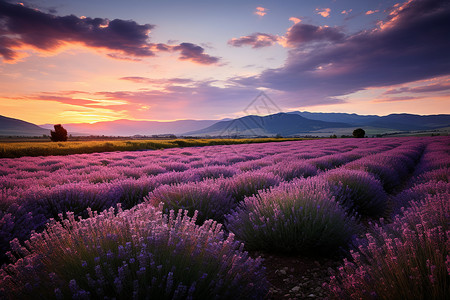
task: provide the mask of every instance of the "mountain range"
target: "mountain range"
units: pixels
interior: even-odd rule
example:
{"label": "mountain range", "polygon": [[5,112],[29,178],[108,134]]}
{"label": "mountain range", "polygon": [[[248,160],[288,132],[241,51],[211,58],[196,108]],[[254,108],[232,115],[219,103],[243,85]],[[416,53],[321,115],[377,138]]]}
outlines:
{"label": "mountain range", "polygon": [[303,134],[307,134],[313,131],[328,128],[343,128],[350,127],[353,125],[339,122],[332,122],[308,119],[296,114],[279,113],[277,114],[269,115],[264,117],[252,115],[228,121],[220,121],[206,128],[199,130],[185,133],[187,135],[200,136],[204,135],[217,136],[268,136],[279,135],[286,136]]}
{"label": "mountain range", "polygon": [[[281,113],[265,116],[256,116],[252,115],[234,119],[212,120],[181,120],[168,122],[120,120],[94,123],[93,124],[83,123],[62,124],[71,135],[88,135],[121,136],[174,134],[178,136],[273,136],[277,135],[288,136],[298,136],[307,135],[328,136],[332,134],[344,134],[351,135],[354,128],[360,127],[370,134],[392,132],[433,130],[450,126],[450,114],[432,115],[392,114],[385,116],[348,114],[344,113],[316,113],[295,111],[297,112]],[[49,135],[53,125],[45,124],[39,126],[21,120],[0,116],[0,136],[36,136]]]}

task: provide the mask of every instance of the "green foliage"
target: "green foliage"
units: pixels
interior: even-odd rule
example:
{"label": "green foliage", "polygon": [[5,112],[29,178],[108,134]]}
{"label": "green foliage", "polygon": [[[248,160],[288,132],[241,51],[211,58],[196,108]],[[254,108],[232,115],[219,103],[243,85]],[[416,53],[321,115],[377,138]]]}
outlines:
{"label": "green foliage", "polygon": [[365,136],[365,132],[362,128],[358,128],[354,130],[353,133],[353,137],[358,138],[364,138]]}
{"label": "green foliage", "polygon": [[51,131],[51,141],[56,142],[63,141],[67,141],[67,130],[63,128],[61,124],[57,124],[55,125],[54,126],[55,131]]}

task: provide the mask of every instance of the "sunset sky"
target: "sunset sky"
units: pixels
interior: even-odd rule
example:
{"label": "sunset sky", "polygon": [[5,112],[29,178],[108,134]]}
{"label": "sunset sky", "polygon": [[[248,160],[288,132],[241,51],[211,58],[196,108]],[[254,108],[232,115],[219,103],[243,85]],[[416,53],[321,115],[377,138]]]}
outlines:
{"label": "sunset sky", "polygon": [[[282,1],[140,0],[115,1],[107,0],[29,0],[21,2],[0,0],[0,115],[21,119],[35,124],[93,122],[121,119],[141,120],[214,119],[243,116],[248,113],[246,109],[262,90],[280,111],[340,112],[385,115],[393,113],[437,114],[450,113],[450,2],[446,0],[375,1],[371,0]],[[277,112],[260,109],[261,114]]]}

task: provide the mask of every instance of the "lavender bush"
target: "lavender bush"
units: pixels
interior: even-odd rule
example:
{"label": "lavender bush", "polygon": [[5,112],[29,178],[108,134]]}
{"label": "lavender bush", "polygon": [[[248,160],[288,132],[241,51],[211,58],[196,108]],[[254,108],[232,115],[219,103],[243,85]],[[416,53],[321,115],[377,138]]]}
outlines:
{"label": "lavender bush", "polygon": [[395,187],[399,186],[401,181],[399,176],[395,170],[391,166],[379,161],[375,161],[365,158],[356,161],[348,164],[343,167],[352,170],[358,170],[367,172],[371,174],[382,183],[383,187],[386,191],[392,191]]}
{"label": "lavender bush", "polygon": [[255,195],[260,190],[267,189],[275,186],[279,184],[281,180],[278,176],[272,174],[259,171],[255,171],[251,172],[246,172],[233,177],[233,178],[219,181],[219,188],[228,192],[233,198],[237,202],[243,201],[245,197]]}
{"label": "lavender bush", "polygon": [[350,153],[337,153],[339,154],[326,155],[321,157],[315,158],[310,160],[311,163],[319,169],[322,170],[328,170],[333,169],[351,161],[354,160],[361,158],[361,155]]}
{"label": "lavender bush", "polygon": [[338,202],[350,210],[355,212],[362,216],[375,218],[381,216],[386,210],[388,198],[380,182],[367,172],[355,170],[344,169],[340,168],[327,172],[324,176],[331,184],[333,187],[333,194]]}
{"label": "lavender bush", "polygon": [[366,235],[366,239],[360,241],[359,250],[351,253],[353,262],[344,260],[344,265],[338,269],[338,274],[331,277],[330,283],[325,285],[335,299],[447,299],[450,292],[450,244],[449,240],[450,234],[449,226],[450,210],[450,203],[447,197],[440,195],[430,196],[424,201],[414,203],[403,215],[396,218],[392,224],[374,227],[373,232]]}
{"label": "lavender bush", "polygon": [[43,214],[28,212],[24,206],[13,205],[6,212],[0,211],[0,265],[8,261],[6,254],[10,249],[9,243],[14,239],[18,239],[21,241],[28,239],[33,230],[42,230],[45,226],[47,219]]}
{"label": "lavender bush", "polygon": [[439,181],[446,182],[446,183],[450,182],[450,167],[446,168],[439,168],[425,172],[418,176],[417,177],[414,182],[415,184],[426,183],[424,182],[434,181],[438,182]]}
{"label": "lavender bush", "polygon": [[316,175],[317,171],[316,167],[309,163],[303,160],[298,160],[290,161],[286,159],[286,160],[278,163],[272,166],[267,167],[260,169],[265,172],[270,172],[278,176],[284,180],[288,181],[297,178],[304,178]]}
{"label": "lavender bush", "polygon": [[119,199],[113,189],[111,189],[109,184],[101,184],[96,185],[83,183],[75,183],[57,186],[51,189],[44,189],[40,188],[32,189],[23,200],[23,205],[26,206],[28,211],[36,213],[37,212],[41,213],[48,218],[58,218],[59,214],[63,214],[68,211],[72,211],[77,216],[87,217],[87,208],[101,211],[117,204]]}
{"label": "lavender bush", "polygon": [[262,250],[281,253],[313,253],[332,254],[338,247],[347,245],[359,228],[354,217],[348,215],[344,209],[332,198],[327,182],[319,178],[311,178],[306,180],[297,180],[290,184],[285,184],[271,190],[260,192],[257,196],[246,198],[232,214],[228,215],[226,225],[229,230],[235,234],[237,239],[243,241],[249,250]]}
{"label": "lavender bush", "polygon": [[11,299],[142,299],[261,299],[267,294],[267,285],[260,259],[251,259],[242,249],[242,245],[235,241],[231,233],[226,240],[219,224],[210,220],[201,226],[195,224],[196,213],[192,219],[181,211],[176,215],[172,211],[169,216],[163,215],[160,209],[144,203],[129,211],[119,210],[117,215],[112,208],[99,214],[90,212],[90,219],[76,221],[72,214],[63,222],[52,222],[42,234],[35,234],[22,246],[16,240],[12,242],[13,250],[12,256],[18,260],[13,264],[6,266],[0,270],[0,298]]}
{"label": "lavender bush", "polygon": [[233,177],[237,172],[236,168],[225,166],[220,166],[212,165],[214,166],[209,166],[196,169],[195,172],[199,177],[201,180],[206,179],[216,179],[221,177],[226,178]]}
{"label": "lavender bush", "polygon": [[449,198],[450,200],[450,183],[445,182],[441,181],[429,181],[429,182],[418,184],[408,189],[403,190],[403,191],[395,196],[392,200],[392,212],[394,216],[401,213],[402,208],[408,208],[412,203],[425,200],[428,196],[440,194]]}
{"label": "lavender bush", "polygon": [[148,177],[144,176],[136,180],[130,179],[125,180],[121,180],[114,182],[111,186],[115,186],[117,193],[114,197],[118,198],[118,201],[124,209],[128,209],[133,207],[138,204],[144,201],[144,197],[146,196],[153,190],[161,184],[157,181],[155,177]]}
{"label": "lavender bush", "polygon": [[224,215],[228,213],[234,206],[234,202],[229,194],[220,190],[217,185],[216,185],[210,181],[204,182],[193,182],[184,184],[172,185],[164,185],[157,188],[148,195],[145,200],[150,202],[152,205],[157,206],[162,202],[164,205],[164,212],[168,213],[171,210],[183,209],[188,211],[190,216],[194,215],[194,211],[198,211],[198,216],[197,220],[200,224],[207,219],[213,219],[220,222],[223,221]]}

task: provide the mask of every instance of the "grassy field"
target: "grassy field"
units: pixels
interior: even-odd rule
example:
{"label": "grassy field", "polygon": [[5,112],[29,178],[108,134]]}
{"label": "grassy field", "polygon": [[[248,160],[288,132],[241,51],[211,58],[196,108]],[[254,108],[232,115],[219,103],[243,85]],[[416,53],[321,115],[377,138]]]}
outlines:
{"label": "grassy field", "polygon": [[249,143],[254,143],[277,142],[285,141],[304,140],[303,138],[256,138],[254,139],[171,139],[163,140],[159,139],[149,140],[109,140],[87,141],[48,142],[38,141],[14,142],[6,142],[0,141],[0,158],[15,158],[25,156],[35,156],[64,155],[99,152],[122,151],[147,150],[152,150],[179,147],[205,146],[216,145],[225,145]]}

